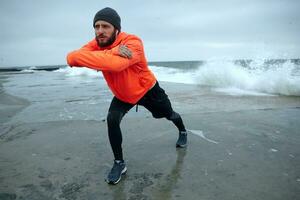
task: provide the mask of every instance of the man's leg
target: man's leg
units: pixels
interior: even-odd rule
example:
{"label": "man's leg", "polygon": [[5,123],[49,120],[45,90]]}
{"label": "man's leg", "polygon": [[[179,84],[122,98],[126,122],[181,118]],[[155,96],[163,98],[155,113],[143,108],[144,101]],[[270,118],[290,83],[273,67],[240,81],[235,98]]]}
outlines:
{"label": "man's leg", "polygon": [[115,160],[122,160],[123,162],[122,143],[122,135],[120,127],[120,123],[124,115],[125,114],[119,111],[109,111],[107,117],[108,133],[109,139],[114,156]]}
{"label": "man's leg", "polygon": [[138,104],[142,105],[151,112],[154,118],[164,118],[164,117],[173,122],[176,127],[178,128],[179,132],[179,137],[176,143],[176,147],[185,147],[187,142],[187,132],[183,123],[183,121],[180,115],[172,109],[171,103],[167,95],[163,89],[159,86],[158,82],[157,82],[154,87],[150,90],[146,94],[138,103]]}
{"label": "man's leg", "polygon": [[178,147],[182,148],[186,147],[187,143],[187,132],[184,126],[182,119],[180,115],[174,111],[170,117],[167,117],[168,120],[170,120],[175,124],[179,131],[179,136],[176,143],[176,147]]}
{"label": "man's leg", "polygon": [[166,118],[174,123],[177,128],[178,128],[179,132],[186,132],[186,130],[181,117],[178,113],[173,110],[172,109],[172,114],[170,116],[166,117]]}
{"label": "man's leg", "polygon": [[123,159],[122,144],[122,135],[120,127],[120,124],[123,117],[134,105],[123,102],[114,97],[111,103],[107,117],[108,133],[109,139],[114,156],[115,159],[113,167],[108,175],[106,181],[111,184],[116,184],[120,181],[121,177],[121,175],[126,173],[127,167],[126,169],[125,163]]}

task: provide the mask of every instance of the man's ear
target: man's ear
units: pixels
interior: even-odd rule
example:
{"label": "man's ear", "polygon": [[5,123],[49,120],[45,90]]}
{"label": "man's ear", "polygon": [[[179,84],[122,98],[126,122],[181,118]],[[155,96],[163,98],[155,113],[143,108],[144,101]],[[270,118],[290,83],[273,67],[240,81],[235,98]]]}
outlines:
{"label": "man's ear", "polygon": [[116,36],[121,32],[117,29],[115,33],[116,33],[115,37]]}

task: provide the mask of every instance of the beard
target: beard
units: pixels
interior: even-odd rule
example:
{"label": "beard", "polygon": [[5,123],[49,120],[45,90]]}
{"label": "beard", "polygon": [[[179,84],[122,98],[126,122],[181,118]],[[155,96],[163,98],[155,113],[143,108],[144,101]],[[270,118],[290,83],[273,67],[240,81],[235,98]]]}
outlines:
{"label": "beard", "polygon": [[97,43],[99,47],[107,47],[111,45],[116,39],[116,32],[117,30],[115,29],[112,34],[110,38],[105,42],[100,42],[98,38],[99,37],[103,35],[96,36],[98,35],[95,36]]}

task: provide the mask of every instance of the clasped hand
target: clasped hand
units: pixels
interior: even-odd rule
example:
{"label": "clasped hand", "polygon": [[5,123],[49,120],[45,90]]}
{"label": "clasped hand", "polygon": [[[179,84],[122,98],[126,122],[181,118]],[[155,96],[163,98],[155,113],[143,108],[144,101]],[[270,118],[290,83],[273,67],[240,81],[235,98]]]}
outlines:
{"label": "clasped hand", "polygon": [[130,49],[126,46],[124,45],[120,45],[119,50],[119,54],[121,57],[128,58],[128,59],[132,58],[132,53]]}

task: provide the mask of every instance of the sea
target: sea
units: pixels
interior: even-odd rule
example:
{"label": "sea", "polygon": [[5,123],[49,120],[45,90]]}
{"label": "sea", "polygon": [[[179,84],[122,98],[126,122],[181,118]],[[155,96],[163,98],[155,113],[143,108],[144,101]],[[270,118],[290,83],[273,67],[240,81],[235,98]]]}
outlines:
{"label": "sea", "polygon": [[[7,68],[0,68],[0,76],[6,76],[6,80],[3,84],[3,90],[9,94],[26,99],[30,102],[30,106],[14,117],[14,121],[29,122],[63,120],[105,120],[107,111],[112,95],[108,88],[101,72],[85,68],[71,67],[64,65],[58,65],[56,66],[34,66]],[[270,98],[274,97],[293,98],[299,105],[300,89],[300,59],[270,59],[228,60],[214,59],[216,60],[195,61],[149,62],[149,67],[154,73],[158,81],[167,86],[171,85],[171,95],[176,96],[177,89],[194,88],[189,91],[196,93],[205,91],[202,96],[216,94],[236,98],[251,98],[255,97],[260,98]],[[184,107],[184,102],[178,103],[180,98],[185,99],[182,92],[177,104],[175,98],[175,106]],[[215,98],[215,102],[222,100]]]}

